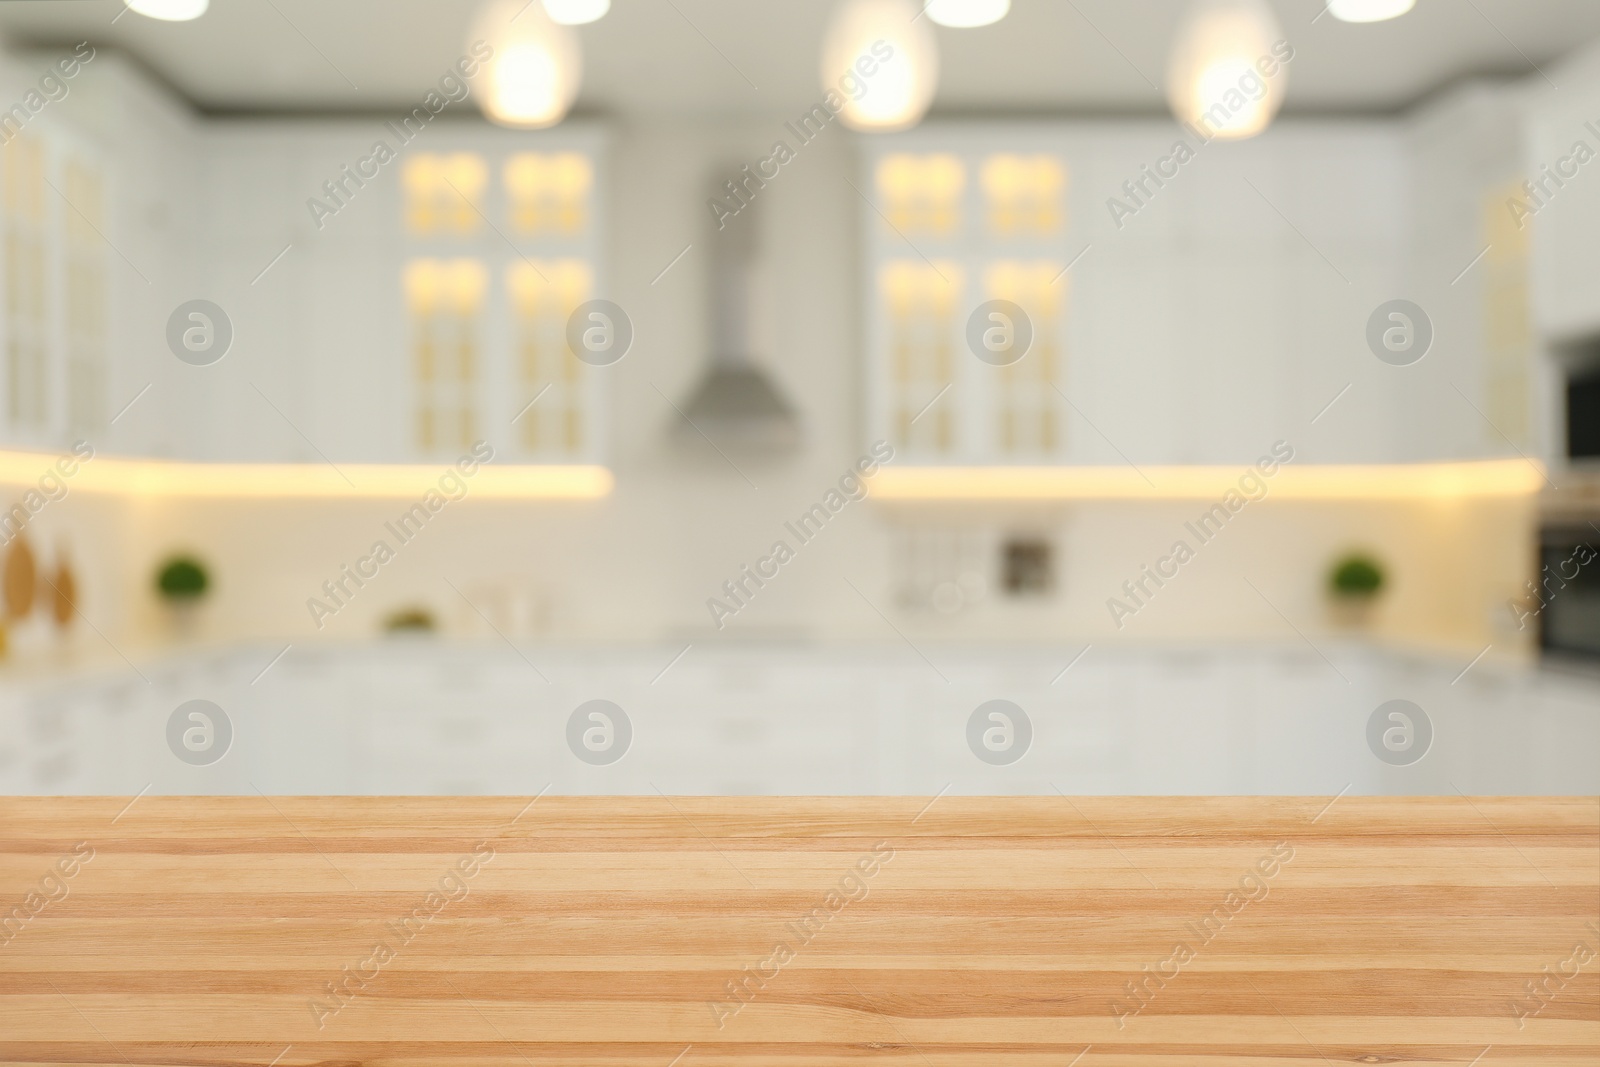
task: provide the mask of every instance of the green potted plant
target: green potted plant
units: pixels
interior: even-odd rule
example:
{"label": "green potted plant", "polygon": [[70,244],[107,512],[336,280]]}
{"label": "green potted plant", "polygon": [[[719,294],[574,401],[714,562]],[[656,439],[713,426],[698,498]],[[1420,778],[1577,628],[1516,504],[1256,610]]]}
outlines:
{"label": "green potted plant", "polygon": [[1345,554],[1335,561],[1328,574],[1328,588],[1333,616],[1337,622],[1351,626],[1369,625],[1386,582],[1384,567],[1373,555],[1358,551]]}
{"label": "green potted plant", "polygon": [[210,588],[210,578],[205,564],[195,557],[187,554],[176,554],[167,558],[157,569],[155,577],[155,589],[159,598],[166,605],[173,627],[180,636],[189,637],[195,628],[198,608]]}
{"label": "green potted plant", "polygon": [[384,633],[395,636],[404,635],[430,635],[437,629],[436,620],[431,610],[423,606],[409,606],[392,611],[383,620]]}

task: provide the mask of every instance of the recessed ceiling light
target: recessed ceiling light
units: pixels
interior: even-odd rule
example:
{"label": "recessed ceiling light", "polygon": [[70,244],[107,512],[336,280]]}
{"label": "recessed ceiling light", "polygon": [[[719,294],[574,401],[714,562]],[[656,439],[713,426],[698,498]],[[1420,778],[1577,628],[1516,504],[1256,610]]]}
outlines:
{"label": "recessed ceiling light", "polygon": [[209,0],[124,0],[128,9],[147,17],[167,21],[188,21],[199,17],[208,10]]}
{"label": "recessed ceiling light", "polygon": [[1009,12],[1011,0],[927,0],[925,12],[931,20],[943,26],[955,28],[970,28],[988,25],[1000,20]]}
{"label": "recessed ceiling light", "polygon": [[1415,6],[1415,0],[1330,0],[1328,11],[1340,20],[1353,23],[1377,22],[1395,18],[1408,12]]}
{"label": "recessed ceiling light", "polygon": [[543,0],[543,5],[547,13],[554,22],[565,25],[580,25],[597,21],[608,13],[611,5],[610,0]]}

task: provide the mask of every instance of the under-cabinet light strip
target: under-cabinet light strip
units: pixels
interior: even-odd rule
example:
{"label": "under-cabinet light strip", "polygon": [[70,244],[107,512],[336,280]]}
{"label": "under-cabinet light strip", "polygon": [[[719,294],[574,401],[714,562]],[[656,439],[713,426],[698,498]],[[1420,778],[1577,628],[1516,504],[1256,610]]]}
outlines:
{"label": "under-cabinet light strip", "polygon": [[1167,500],[1220,498],[1231,489],[1247,496],[1297,500],[1436,499],[1535,495],[1545,483],[1544,471],[1536,464],[1521,459],[1406,464],[1284,464],[1270,477],[1257,473],[1253,482],[1240,483],[1253,471],[1249,466],[1050,466],[1024,467],[948,466],[885,466],[871,481],[871,495],[885,501]]}
{"label": "under-cabinet light strip", "polygon": [[[447,460],[436,464],[338,464],[210,463],[116,457],[98,454],[85,462],[70,453],[0,451],[0,484],[24,493],[31,488],[46,496],[81,491],[133,497],[250,498],[411,498],[439,489],[441,479],[456,469]],[[467,497],[491,499],[594,499],[608,496],[615,482],[608,467],[591,465],[484,464],[469,478],[456,473]]]}

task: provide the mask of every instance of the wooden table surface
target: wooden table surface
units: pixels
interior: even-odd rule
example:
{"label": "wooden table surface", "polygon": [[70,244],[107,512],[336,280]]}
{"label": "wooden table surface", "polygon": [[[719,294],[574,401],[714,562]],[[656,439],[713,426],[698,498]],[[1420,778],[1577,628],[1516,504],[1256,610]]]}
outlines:
{"label": "wooden table surface", "polygon": [[138,798],[0,799],[0,1063],[530,1065],[841,1067],[867,1062],[920,1067],[1381,1063],[1600,1064],[1600,799],[1329,798],[545,798]]}

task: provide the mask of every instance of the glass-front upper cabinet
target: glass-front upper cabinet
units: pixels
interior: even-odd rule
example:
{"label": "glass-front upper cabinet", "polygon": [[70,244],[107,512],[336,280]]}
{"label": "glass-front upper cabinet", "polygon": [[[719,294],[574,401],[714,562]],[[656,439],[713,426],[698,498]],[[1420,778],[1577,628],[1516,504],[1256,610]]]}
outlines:
{"label": "glass-front upper cabinet", "polygon": [[597,296],[596,152],[570,144],[543,149],[463,150],[415,153],[404,160],[402,209],[407,253],[399,278],[404,298],[406,359],[410,385],[406,416],[409,448],[419,457],[448,456],[486,438],[509,455],[525,462],[578,462],[598,459],[603,437],[604,399],[595,367],[578,359],[570,347],[568,326],[581,305]]}
{"label": "glass-front upper cabinet", "polygon": [[5,130],[0,153],[0,287],[5,292],[0,312],[2,374],[0,378],[0,419],[7,444],[43,448],[96,432],[106,420],[105,372],[108,326],[107,247],[102,236],[106,213],[105,176],[97,154],[88,144],[60,129]]}
{"label": "glass-front upper cabinet", "polygon": [[[176,95],[108,52],[79,71],[68,95],[25,123],[14,117],[0,132],[0,452],[51,452],[85,440],[100,454],[176,461],[341,464],[451,462],[483,441],[503,464],[591,465],[605,463],[607,373],[573,354],[574,314],[603,297],[605,131],[579,121],[535,132],[504,129],[470,114],[429,122],[360,116],[245,117],[195,114]],[[51,58],[0,55],[0,89],[21,94],[19,79]]]}
{"label": "glass-front upper cabinet", "polygon": [[1066,445],[1065,399],[1060,388],[1071,364],[1065,342],[1069,305],[1067,189],[1071,174],[1062,152],[1021,138],[1006,142],[931,131],[877,141],[865,157],[865,220],[869,432],[895,441],[907,463],[1029,464],[1061,461]]}

